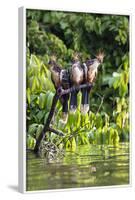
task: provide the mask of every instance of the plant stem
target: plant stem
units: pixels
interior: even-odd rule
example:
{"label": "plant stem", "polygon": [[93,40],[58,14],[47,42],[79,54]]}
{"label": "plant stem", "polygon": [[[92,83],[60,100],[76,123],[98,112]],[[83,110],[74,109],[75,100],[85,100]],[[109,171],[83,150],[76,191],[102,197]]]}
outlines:
{"label": "plant stem", "polygon": [[104,96],[100,96],[101,100],[101,102],[96,113],[96,115],[97,115],[102,106],[104,100]]}

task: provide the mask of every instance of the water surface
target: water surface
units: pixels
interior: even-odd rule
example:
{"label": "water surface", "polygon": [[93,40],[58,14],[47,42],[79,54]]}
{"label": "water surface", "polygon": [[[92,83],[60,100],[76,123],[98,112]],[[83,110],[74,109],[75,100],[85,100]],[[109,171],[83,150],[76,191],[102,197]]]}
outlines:
{"label": "water surface", "polygon": [[58,189],[86,187],[99,186],[121,185],[125,185],[129,184],[129,146],[126,142],[117,147],[105,146],[97,145],[93,145],[81,146],[77,148],[76,152],[66,152],[64,158],[57,162],[49,163],[45,160],[39,158],[32,153],[27,153],[27,191],[43,190],[50,189]]}

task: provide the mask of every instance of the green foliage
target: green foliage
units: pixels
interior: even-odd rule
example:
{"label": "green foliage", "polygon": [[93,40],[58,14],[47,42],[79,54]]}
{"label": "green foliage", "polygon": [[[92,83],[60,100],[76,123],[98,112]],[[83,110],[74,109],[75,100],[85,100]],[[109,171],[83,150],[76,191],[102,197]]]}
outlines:
{"label": "green foliage", "polygon": [[[27,89],[26,93],[27,99],[27,128],[28,148],[33,148],[36,140],[38,136],[41,132],[44,124],[48,116],[55,90],[51,78],[48,63],[52,54],[56,54],[60,66],[64,68],[70,68],[72,56],[75,51],[81,52],[82,62],[87,58],[93,58],[99,48],[103,48],[106,55],[103,65],[99,69],[98,77],[90,95],[90,113],[85,116],[81,115],[80,111],[81,93],[78,94],[78,109],[75,115],[69,114],[68,123],[63,127],[60,121],[61,115],[61,106],[60,102],[58,103],[55,116],[52,122],[53,127],[64,132],[66,137],[62,139],[52,133],[47,134],[47,140],[51,140],[57,144],[63,144],[67,148],[71,148],[74,152],[77,145],[84,144],[105,144],[118,146],[119,142],[128,141],[129,139],[129,66],[129,21],[128,16],[108,15],[81,13],[76,13],[49,11],[27,10]],[[102,103],[102,97],[104,98]]]}

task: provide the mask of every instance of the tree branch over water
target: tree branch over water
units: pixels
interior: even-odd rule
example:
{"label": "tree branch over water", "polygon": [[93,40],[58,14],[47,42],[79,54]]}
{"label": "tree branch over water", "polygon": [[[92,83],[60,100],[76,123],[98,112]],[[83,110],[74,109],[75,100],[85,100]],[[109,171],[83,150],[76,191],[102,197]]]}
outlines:
{"label": "tree branch over water", "polygon": [[52,128],[50,128],[50,124],[55,111],[56,106],[59,98],[63,95],[68,94],[72,92],[77,90],[77,91],[83,88],[92,88],[92,84],[81,84],[83,85],[75,86],[72,87],[68,89],[57,88],[59,89],[57,90],[55,95],[54,95],[51,108],[47,119],[46,124],[45,124],[43,129],[36,142],[35,149],[34,147],[34,152],[37,153],[41,142],[42,140],[43,139],[44,139],[46,132],[50,131],[60,136],[64,136],[65,135],[61,132],[59,132],[59,131]]}

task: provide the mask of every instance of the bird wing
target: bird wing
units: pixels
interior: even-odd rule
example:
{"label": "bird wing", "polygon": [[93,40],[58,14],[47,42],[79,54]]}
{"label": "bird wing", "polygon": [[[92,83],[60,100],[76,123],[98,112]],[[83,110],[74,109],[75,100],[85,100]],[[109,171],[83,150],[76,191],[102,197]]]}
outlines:
{"label": "bird wing", "polygon": [[71,74],[72,72],[72,79],[73,83],[78,85],[79,83],[80,85],[83,80],[83,70],[81,66],[80,62],[77,62],[73,64],[72,67]]}
{"label": "bird wing", "polygon": [[62,71],[61,69],[60,76],[60,81],[62,85],[63,88],[66,89],[70,87],[70,75],[68,70],[63,69]]}
{"label": "bird wing", "polygon": [[51,77],[53,84],[54,82],[55,88],[58,88],[60,85],[60,77],[59,72],[53,71],[52,69],[51,73]]}
{"label": "bird wing", "polygon": [[61,68],[56,65],[53,65],[53,67],[52,65],[50,69],[51,73],[51,79],[56,89],[60,86],[60,74]]}
{"label": "bird wing", "polygon": [[95,60],[93,59],[88,60],[86,62],[86,64],[89,68],[92,64],[93,66],[93,64]]}
{"label": "bird wing", "polygon": [[87,78],[89,83],[93,83],[95,81],[97,74],[97,69],[95,69],[89,68],[88,73],[88,74]]}

